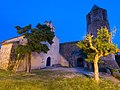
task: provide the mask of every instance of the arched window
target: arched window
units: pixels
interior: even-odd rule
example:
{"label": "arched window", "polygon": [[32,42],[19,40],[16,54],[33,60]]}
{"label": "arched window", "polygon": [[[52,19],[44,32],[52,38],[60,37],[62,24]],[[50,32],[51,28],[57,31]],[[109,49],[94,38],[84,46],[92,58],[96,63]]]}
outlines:
{"label": "arched window", "polygon": [[80,67],[84,67],[84,63],[83,58],[78,58],[77,61],[77,65],[75,66]]}

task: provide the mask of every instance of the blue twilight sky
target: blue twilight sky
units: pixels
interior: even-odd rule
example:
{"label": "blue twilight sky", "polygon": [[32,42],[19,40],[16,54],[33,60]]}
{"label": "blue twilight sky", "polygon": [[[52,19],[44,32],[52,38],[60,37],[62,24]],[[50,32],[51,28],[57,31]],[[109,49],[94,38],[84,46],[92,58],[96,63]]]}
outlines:
{"label": "blue twilight sky", "polygon": [[38,22],[43,23],[47,20],[52,20],[53,23],[56,29],[56,36],[58,36],[60,40],[60,42],[64,42],[75,41],[83,39],[83,35],[84,37],[86,33],[86,17],[87,13],[91,10],[92,6],[95,4],[100,7],[103,8],[107,9],[108,13],[108,17],[111,29],[112,30],[115,26],[117,29],[117,33],[113,40],[115,43],[119,44],[119,48],[120,46],[120,4],[120,0],[0,0],[0,42],[7,39],[17,36],[19,36],[18,35],[15,28],[14,28],[16,25],[23,26],[30,24],[34,25],[32,26],[34,27]]}

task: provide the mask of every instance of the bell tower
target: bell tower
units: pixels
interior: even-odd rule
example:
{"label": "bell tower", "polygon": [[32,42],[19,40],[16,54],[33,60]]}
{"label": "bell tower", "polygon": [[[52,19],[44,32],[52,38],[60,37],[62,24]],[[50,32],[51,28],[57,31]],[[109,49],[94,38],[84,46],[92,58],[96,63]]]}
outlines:
{"label": "bell tower", "polygon": [[[109,31],[110,33],[110,28],[108,19],[107,14],[107,10],[99,7],[95,5],[94,5],[90,12],[88,13],[86,17],[87,23],[87,34],[90,34],[94,36],[92,37],[96,37],[97,35],[98,28],[99,29],[102,27],[107,27],[107,28]],[[116,61],[115,60],[115,55],[113,54],[109,54],[109,55],[105,57],[101,57],[101,58],[104,62],[105,65],[101,64],[101,66],[99,66],[99,68],[104,66],[105,67],[114,68],[115,69],[119,69],[120,71],[120,69]]]}
{"label": "bell tower", "polygon": [[87,23],[87,34],[92,34],[94,38],[95,37],[97,36],[97,30],[101,28],[102,27],[107,27],[107,28],[110,32],[110,28],[107,15],[107,10],[106,10],[95,5],[94,5],[90,12],[88,13],[86,17]]}

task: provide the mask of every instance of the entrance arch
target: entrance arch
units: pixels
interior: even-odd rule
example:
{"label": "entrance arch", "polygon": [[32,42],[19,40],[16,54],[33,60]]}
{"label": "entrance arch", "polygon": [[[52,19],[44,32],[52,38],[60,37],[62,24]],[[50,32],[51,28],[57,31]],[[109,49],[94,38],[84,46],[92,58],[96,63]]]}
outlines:
{"label": "entrance arch", "polygon": [[51,59],[52,58],[48,57],[46,62],[46,66],[50,66],[51,64]]}
{"label": "entrance arch", "polygon": [[84,62],[83,58],[78,58],[77,61],[77,65],[75,66],[80,67],[84,67]]}

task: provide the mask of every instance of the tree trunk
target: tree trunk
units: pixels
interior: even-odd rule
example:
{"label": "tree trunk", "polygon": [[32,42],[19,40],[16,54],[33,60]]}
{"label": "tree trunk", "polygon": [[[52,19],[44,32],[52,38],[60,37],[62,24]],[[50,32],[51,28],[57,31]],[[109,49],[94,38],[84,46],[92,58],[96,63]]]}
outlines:
{"label": "tree trunk", "polygon": [[13,71],[16,72],[21,61],[22,60],[16,60],[15,64],[13,68]]}
{"label": "tree trunk", "polygon": [[26,68],[26,72],[28,73],[31,72],[31,53],[27,54],[27,59],[26,66],[27,64]]}
{"label": "tree trunk", "polygon": [[94,66],[94,78],[98,83],[99,81],[99,75],[98,62],[99,58],[97,54],[95,57]]}

